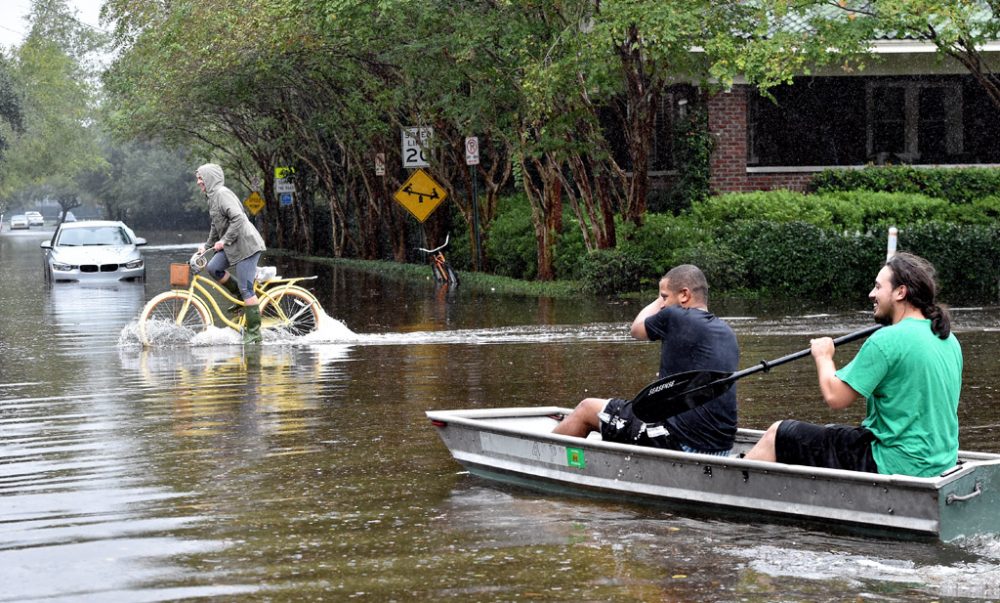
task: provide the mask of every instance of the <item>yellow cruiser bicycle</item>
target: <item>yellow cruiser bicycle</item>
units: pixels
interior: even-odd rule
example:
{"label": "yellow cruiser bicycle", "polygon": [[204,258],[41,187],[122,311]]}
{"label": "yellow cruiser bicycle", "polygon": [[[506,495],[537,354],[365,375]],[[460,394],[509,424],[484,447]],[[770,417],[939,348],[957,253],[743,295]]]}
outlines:
{"label": "yellow cruiser bicycle", "polygon": [[[139,325],[140,338],[144,345],[150,345],[150,322],[157,321],[171,323],[199,333],[218,320],[221,324],[241,332],[246,320],[240,311],[235,317],[222,309],[213,292],[239,310],[245,305],[243,300],[233,296],[213,279],[198,274],[208,264],[203,254],[196,253],[187,264],[171,264],[171,286],[176,288],[153,297],[145,306],[140,314]],[[321,305],[311,292],[296,284],[302,281],[315,279],[317,277],[276,278],[272,267],[260,267],[254,285],[254,290],[259,299],[262,328],[282,328],[294,335],[302,335],[317,330],[320,319]]]}

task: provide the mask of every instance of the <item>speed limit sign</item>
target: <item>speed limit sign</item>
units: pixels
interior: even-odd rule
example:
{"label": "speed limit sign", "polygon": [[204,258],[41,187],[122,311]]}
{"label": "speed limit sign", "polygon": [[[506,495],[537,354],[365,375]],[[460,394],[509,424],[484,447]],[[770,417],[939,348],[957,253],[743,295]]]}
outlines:
{"label": "speed limit sign", "polygon": [[467,137],[465,140],[466,164],[470,166],[479,164],[479,151],[478,138],[474,136],[472,137]]}

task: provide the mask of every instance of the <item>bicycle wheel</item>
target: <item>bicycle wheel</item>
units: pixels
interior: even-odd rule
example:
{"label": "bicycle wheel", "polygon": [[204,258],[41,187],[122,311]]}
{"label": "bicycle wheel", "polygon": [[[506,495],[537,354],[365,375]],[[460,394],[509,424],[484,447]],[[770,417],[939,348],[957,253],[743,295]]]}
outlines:
{"label": "bicycle wheel", "polygon": [[432,264],[432,270],[434,278],[435,283],[438,284],[447,283],[447,274],[443,264],[437,261]]}
{"label": "bicycle wheel", "polygon": [[285,329],[295,336],[305,335],[318,329],[320,318],[320,305],[317,299],[307,290],[296,286],[289,285],[269,289],[266,296],[261,301],[260,311],[262,319],[268,322],[268,326],[277,326]]}
{"label": "bicycle wheel", "polygon": [[451,267],[450,263],[445,262],[444,266],[446,271],[447,279],[448,284],[452,286],[459,286],[459,279],[457,274]]}
{"label": "bicycle wheel", "polygon": [[[139,324],[140,339],[144,345],[150,345],[153,332],[170,325],[186,329],[195,333],[203,331],[212,323],[212,316],[204,302],[186,291],[170,291],[160,294],[148,301],[140,315]],[[190,301],[185,310],[185,303]]]}

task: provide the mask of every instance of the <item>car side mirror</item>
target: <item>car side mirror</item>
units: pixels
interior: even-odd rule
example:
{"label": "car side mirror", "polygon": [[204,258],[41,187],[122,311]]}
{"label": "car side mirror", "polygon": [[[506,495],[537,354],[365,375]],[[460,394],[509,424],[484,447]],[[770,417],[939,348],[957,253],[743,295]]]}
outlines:
{"label": "car side mirror", "polygon": [[42,249],[52,249],[51,240],[47,240],[39,244]]}
{"label": "car side mirror", "polygon": [[135,245],[138,246],[142,246],[147,244],[147,242],[145,238],[140,237],[136,237],[135,240]]}

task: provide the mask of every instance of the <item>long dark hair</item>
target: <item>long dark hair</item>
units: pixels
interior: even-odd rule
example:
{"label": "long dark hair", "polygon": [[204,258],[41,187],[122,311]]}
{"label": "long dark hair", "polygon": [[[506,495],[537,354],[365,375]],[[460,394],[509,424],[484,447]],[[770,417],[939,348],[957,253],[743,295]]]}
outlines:
{"label": "long dark hair", "polygon": [[905,285],[907,289],[906,301],[920,310],[924,317],[930,319],[932,332],[942,339],[947,339],[951,332],[950,315],[947,308],[936,302],[937,287],[935,279],[936,272],[932,264],[923,258],[910,253],[900,252],[888,259],[885,265],[889,267],[892,273],[892,285],[894,289],[901,285]]}

